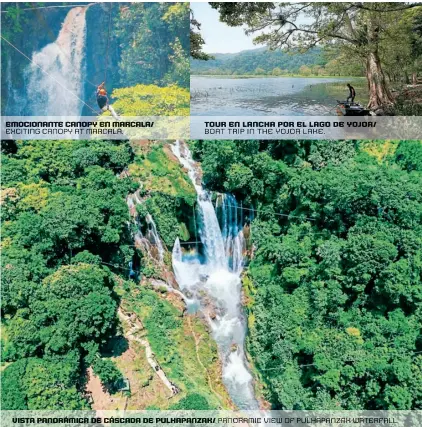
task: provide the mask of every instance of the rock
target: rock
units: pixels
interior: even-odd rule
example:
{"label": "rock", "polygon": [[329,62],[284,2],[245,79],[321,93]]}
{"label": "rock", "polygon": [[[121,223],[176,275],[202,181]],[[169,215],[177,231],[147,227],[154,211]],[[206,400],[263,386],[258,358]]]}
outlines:
{"label": "rock", "polygon": [[171,287],[175,289],[180,290],[179,286],[176,280],[174,273],[170,271],[166,270],[164,271],[163,272],[163,276],[165,280]]}
{"label": "rock", "polygon": [[209,276],[206,274],[200,274],[200,276],[199,277],[201,282],[204,283],[207,281]]}

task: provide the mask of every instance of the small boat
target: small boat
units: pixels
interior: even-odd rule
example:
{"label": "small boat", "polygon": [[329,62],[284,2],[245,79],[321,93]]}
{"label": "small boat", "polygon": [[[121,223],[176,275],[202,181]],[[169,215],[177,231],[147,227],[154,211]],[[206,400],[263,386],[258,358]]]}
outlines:
{"label": "small boat", "polygon": [[337,114],[340,116],[367,116],[371,115],[370,110],[364,107],[360,104],[358,103],[345,101],[341,101],[337,100]]}

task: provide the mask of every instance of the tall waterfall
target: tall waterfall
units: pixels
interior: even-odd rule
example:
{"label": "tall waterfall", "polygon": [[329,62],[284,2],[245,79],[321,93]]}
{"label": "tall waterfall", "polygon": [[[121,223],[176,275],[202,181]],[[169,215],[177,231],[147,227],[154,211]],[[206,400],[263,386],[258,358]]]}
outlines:
{"label": "tall waterfall", "polygon": [[244,264],[244,254],[246,250],[246,244],[243,232],[244,218],[243,211],[243,207],[239,206],[234,196],[228,194],[224,194],[217,197],[216,210],[221,211],[222,225],[222,234],[224,242],[224,247],[226,258],[228,259],[230,270],[238,274],[241,274]]}
{"label": "tall waterfall", "polygon": [[32,61],[27,70],[28,78],[27,94],[31,107],[30,115],[61,116],[79,116],[82,111],[83,104],[79,98],[83,99],[84,50],[85,46],[86,18],[85,18],[87,7],[74,7],[68,13],[56,41],[47,45],[42,49],[32,55]]}
{"label": "tall waterfall", "polygon": [[210,308],[201,303],[201,307],[208,318],[223,362],[223,380],[234,403],[241,409],[258,409],[258,404],[254,396],[252,384],[252,377],[246,366],[244,347],[246,328],[245,320],[241,305],[241,283],[240,276],[243,264],[244,239],[242,229],[242,215],[239,216],[236,202],[233,196],[221,196],[221,201],[217,200],[217,208],[222,210],[222,229],[220,224],[209,193],[202,188],[196,165],[187,146],[177,141],[172,147],[172,151],[186,169],[196,189],[199,215],[199,234],[204,247],[205,261],[201,262],[199,257],[183,259],[183,254],[178,240],[176,240],[173,250],[173,268],[180,287],[188,290],[200,300],[204,291],[212,301]]}

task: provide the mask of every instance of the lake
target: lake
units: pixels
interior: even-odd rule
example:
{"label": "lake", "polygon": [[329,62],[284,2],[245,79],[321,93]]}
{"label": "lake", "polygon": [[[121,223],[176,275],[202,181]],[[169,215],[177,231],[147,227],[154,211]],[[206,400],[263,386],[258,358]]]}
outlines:
{"label": "lake", "polygon": [[338,78],[274,77],[237,78],[198,76],[191,76],[191,115],[230,116],[262,116],[269,115],[273,116],[282,115],[296,116],[307,115],[336,115],[336,100],[344,100],[348,97],[347,81],[355,87],[357,94],[355,101],[360,102],[365,105],[368,99],[366,80],[362,78]]}

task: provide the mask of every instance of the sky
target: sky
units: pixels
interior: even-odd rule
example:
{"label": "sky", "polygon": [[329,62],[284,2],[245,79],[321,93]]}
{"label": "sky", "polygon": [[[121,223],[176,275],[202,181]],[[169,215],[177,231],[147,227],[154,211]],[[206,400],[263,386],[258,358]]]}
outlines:
{"label": "sky", "polygon": [[201,23],[201,33],[206,43],[203,49],[206,53],[233,53],[255,48],[262,47],[262,45],[253,45],[253,37],[245,35],[243,28],[239,27],[230,27],[223,23],[219,22],[219,13],[207,3],[198,3],[192,2],[191,6],[196,20]]}

